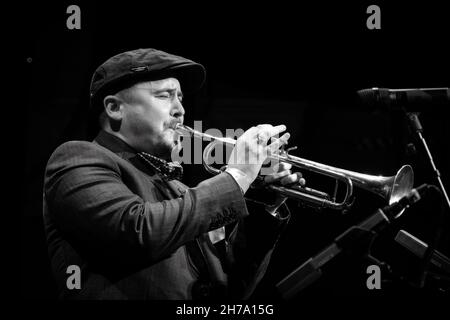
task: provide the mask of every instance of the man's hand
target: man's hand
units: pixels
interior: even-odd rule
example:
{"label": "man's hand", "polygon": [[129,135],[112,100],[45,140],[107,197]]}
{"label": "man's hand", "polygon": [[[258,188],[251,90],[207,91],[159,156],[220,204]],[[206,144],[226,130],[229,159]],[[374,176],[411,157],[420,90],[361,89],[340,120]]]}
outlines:
{"label": "man's hand", "polygon": [[283,185],[287,185],[297,183],[301,184],[302,186],[305,184],[305,180],[300,172],[291,173],[292,164],[286,163],[281,163],[281,162],[273,167],[274,173],[270,175],[266,175],[264,178],[264,182],[267,184],[276,183]]}
{"label": "man's hand", "polygon": [[[264,124],[249,129],[240,137],[237,139],[236,144],[230,156],[228,164],[228,169],[238,169],[242,174],[246,176],[250,185],[255,180],[258,175],[263,163],[269,154],[277,150],[286,143],[290,136],[289,133],[284,133],[282,137],[269,145],[267,144],[271,137],[277,135],[286,130],[286,126],[284,125],[275,126]],[[248,187],[247,185],[243,191],[245,192]]]}
{"label": "man's hand", "polygon": [[[305,180],[300,172],[291,172],[292,165],[287,163],[280,163],[273,166],[274,173],[270,175],[266,175],[264,178],[264,182],[267,184],[280,184],[286,186],[286,185],[297,184],[297,183],[303,186],[306,184]],[[266,205],[266,210],[274,216],[280,206],[285,202],[287,198],[280,195],[278,195],[274,203],[270,205]]]}
{"label": "man's hand", "polygon": [[[267,145],[268,141],[273,137],[286,130],[285,125],[273,126],[265,124],[248,129],[242,136],[238,138],[235,147],[232,152],[229,159],[227,171],[234,177],[241,187],[242,191],[245,193],[250,185],[258,176],[261,169],[262,165],[271,153],[275,154],[281,146],[286,144],[291,134],[287,133],[283,134],[282,137]],[[298,183],[304,186],[305,180],[299,172],[291,173],[292,165],[287,163],[277,163],[272,169],[274,173],[264,176],[264,184],[273,184],[288,185]],[[282,196],[278,195],[274,204],[266,205],[266,210],[274,216],[278,208],[285,202],[286,198]]]}

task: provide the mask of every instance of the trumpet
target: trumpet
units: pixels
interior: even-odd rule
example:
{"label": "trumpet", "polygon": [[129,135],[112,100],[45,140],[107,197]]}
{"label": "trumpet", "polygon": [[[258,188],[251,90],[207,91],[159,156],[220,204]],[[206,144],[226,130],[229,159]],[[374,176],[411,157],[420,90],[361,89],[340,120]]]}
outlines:
{"label": "trumpet", "polygon": [[[268,188],[285,197],[299,201],[304,202],[314,208],[328,208],[338,210],[348,209],[353,204],[353,188],[357,187],[378,195],[387,200],[389,204],[395,203],[408,194],[413,189],[414,175],[413,170],[411,166],[407,165],[402,166],[394,176],[387,177],[364,174],[334,167],[291,155],[288,152],[297,148],[293,147],[287,149],[283,147],[275,153],[270,153],[267,158],[284,163],[288,163],[295,167],[333,178],[336,180],[333,195],[315,189],[303,187],[298,184],[291,186],[267,185]],[[185,125],[177,124],[175,129],[179,134],[205,140],[211,141],[205,148],[203,152],[203,164],[206,170],[212,174],[220,174],[222,171],[211,166],[208,160],[217,144],[222,144],[230,146],[235,146],[236,140],[226,137],[218,137],[195,130]],[[346,186],[345,194],[342,200],[337,200],[337,193],[339,180]]]}

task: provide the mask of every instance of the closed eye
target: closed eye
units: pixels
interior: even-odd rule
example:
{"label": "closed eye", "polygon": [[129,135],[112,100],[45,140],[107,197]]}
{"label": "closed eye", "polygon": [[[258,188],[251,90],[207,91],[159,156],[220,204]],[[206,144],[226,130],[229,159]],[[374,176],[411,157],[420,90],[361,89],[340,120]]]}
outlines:
{"label": "closed eye", "polygon": [[[163,91],[156,94],[156,97],[161,98],[167,99],[168,98],[174,98],[175,96],[175,90],[166,90],[168,91]],[[181,92],[177,95],[180,102],[183,100],[183,95]]]}
{"label": "closed eye", "polygon": [[161,92],[163,93],[159,93],[158,95],[155,95],[160,98],[170,98],[171,96],[172,95],[168,92]]}

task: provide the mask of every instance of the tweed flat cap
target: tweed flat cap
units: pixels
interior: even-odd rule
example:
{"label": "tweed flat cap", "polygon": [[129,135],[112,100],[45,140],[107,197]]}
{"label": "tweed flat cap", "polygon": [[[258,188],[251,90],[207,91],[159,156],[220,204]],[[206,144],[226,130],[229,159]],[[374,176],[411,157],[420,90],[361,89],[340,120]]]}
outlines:
{"label": "tweed flat cap", "polygon": [[176,78],[180,81],[181,89],[185,92],[192,92],[198,90],[203,84],[205,80],[206,74],[205,68],[200,64],[180,56],[175,55],[151,48],[134,50],[121,53],[110,58],[98,67],[94,73],[91,81],[90,90],[91,106],[96,106],[107,94],[113,94],[134,84],[143,81],[157,80],[170,77]]}

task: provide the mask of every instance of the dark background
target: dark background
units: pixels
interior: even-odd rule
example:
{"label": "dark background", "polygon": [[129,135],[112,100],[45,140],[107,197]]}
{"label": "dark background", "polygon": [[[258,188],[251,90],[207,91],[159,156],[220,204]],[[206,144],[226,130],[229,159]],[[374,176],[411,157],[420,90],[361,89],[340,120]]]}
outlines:
{"label": "dark background", "polygon": [[[414,154],[406,146],[415,141],[402,114],[397,112],[371,112],[355,100],[356,90],[373,87],[408,88],[449,86],[448,11],[442,6],[429,2],[392,4],[377,2],[381,9],[381,30],[366,29],[366,6],[375,3],[349,4],[342,3],[292,4],[274,3],[247,5],[228,2],[218,2],[210,5],[188,6],[150,1],[106,3],[62,1],[58,4],[24,4],[22,16],[25,22],[25,50],[22,58],[27,74],[26,147],[25,182],[22,221],[22,297],[34,299],[55,299],[54,285],[50,272],[42,223],[42,184],[45,165],[52,151],[62,142],[75,139],[91,139],[86,120],[89,108],[89,82],[94,69],[111,55],[141,47],[152,47],[187,57],[203,64],[207,70],[207,83],[198,94],[185,97],[186,125],[202,119],[204,128],[247,128],[260,123],[285,124],[292,135],[289,145],[298,145],[296,155],[322,163],[359,172],[391,176],[404,164],[411,164],[415,172],[415,185],[435,183],[419,143]],[[433,280],[422,290],[415,288],[421,272],[421,262],[391,240],[398,228],[402,228],[426,242],[433,242],[440,209],[438,197],[430,196],[406,212],[399,220],[398,226],[380,234],[372,248],[378,257],[392,266],[396,276],[384,276],[383,289],[375,293],[366,289],[366,262],[353,255],[338,258],[324,269],[324,277],[297,297],[307,294],[356,295],[389,295],[439,292]],[[328,210],[317,212],[290,202],[293,215],[289,227],[281,238],[266,276],[255,294],[256,298],[272,298],[275,284],[311,256],[316,254],[347,228],[368,216],[385,202],[367,191],[356,190],[356,202],[346,215]],[[450,184],[449,133],[449,110],[430,107],[420,115],[428,142],[445,184]],[[73,3],[81,7],[81,30],[68,30],[66,8]],[[208,177],[201,165],[186,167],[185,183],[192,186]],[[447,212],[438,249],[449,257],[449,216]],[[321,189],[323,182],[303,171],[310,187]]]}

